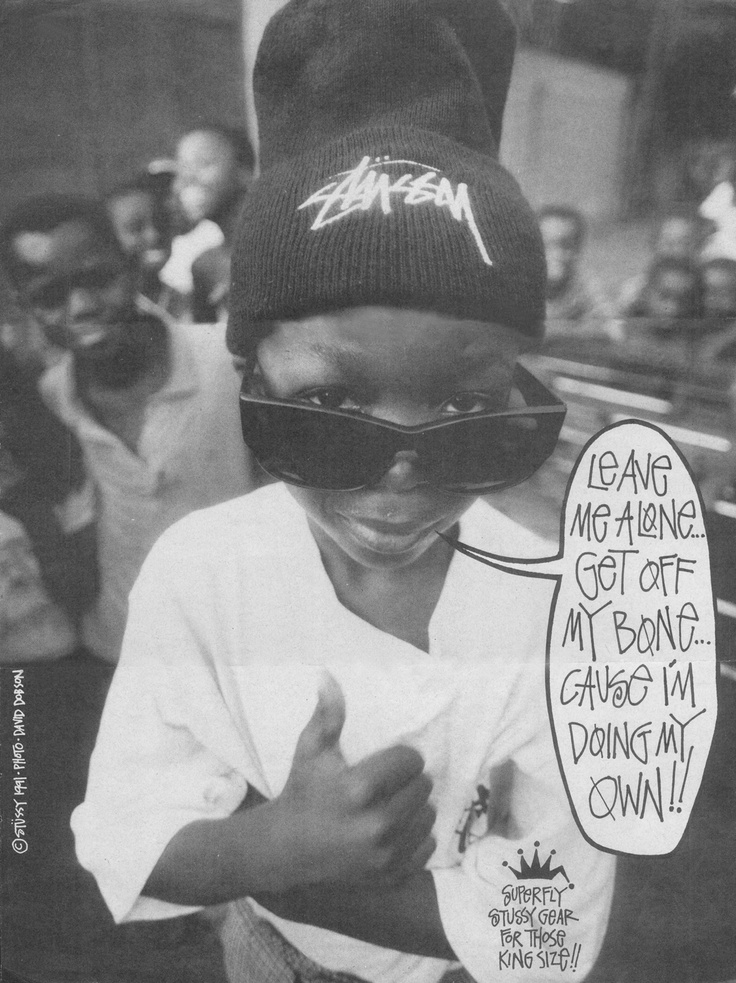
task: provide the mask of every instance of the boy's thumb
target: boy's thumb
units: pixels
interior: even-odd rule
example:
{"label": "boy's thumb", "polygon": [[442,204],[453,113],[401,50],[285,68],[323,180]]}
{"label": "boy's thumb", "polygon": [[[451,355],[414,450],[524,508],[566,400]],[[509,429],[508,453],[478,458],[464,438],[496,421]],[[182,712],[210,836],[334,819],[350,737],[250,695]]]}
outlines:
{"label": "boy's thumb", "polygon": [[338,683],[331,674],[326,672],[318,694],[317,704],[311,718],[300,735],[297,751],[302,755],[313,756],[333,748],[337,748],[345,720],[346,709],[344,695]]}

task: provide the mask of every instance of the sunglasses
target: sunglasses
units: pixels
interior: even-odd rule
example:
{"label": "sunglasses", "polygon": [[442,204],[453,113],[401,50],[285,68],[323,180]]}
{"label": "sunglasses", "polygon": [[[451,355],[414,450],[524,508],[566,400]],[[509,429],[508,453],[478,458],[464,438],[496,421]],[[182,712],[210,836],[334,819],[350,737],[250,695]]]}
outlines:
{"label": "sunglasses", "polygon": [[47,310],[52,310],[65,306],[72,291],[76,289],[92,290],[103,289],[111,284],[122,275],[121,267],[110,264],[101,264],[48,280],[28,290],[26,296],[29,303],[33,306]]}
{"label": "sunglasses", "polygon": [[426,481],[455,492],[478,493],[506,488],[530,478],[554,450],[566,411],[566,405],[524,368],[517,365],[513,383],[527,405],[523,408],[444,418],[424,425],[406,427],[351,411],[333,410],[293,401],[249,395],[244,386],[239,398],[243,439],[261,465],[271,476],[294,485],[333,490],[358,490],[375,484],[387,473],[399,451],[415,451],[421,472]]}

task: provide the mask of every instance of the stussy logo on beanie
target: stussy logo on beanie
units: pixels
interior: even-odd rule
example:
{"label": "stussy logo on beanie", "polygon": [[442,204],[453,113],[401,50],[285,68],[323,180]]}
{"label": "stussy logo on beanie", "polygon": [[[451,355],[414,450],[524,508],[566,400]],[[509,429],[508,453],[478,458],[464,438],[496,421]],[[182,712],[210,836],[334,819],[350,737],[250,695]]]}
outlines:
{"label": "stussy logo on beanie", "polygon": [[[316,230],[339,221],[348,215],[360,211],[367,212],[377,206],[386,216],[393,211],[392,202],[399,202],[408,207],[432,204],[438,208],[445,208],[455,220],[465,224],[473,236],[483,262],[489,266],[493,265],[479,231],[472,209],[467,184],[459,182],[454,190],[448,178],[436,168],[410,160],[365,156],[353,170],[337,174],[299,206],[299,210],[315,205],[321,205],[310,230]],[[418,175],[406,170],[407,166],[423,169]],[[404,173],[396,173],[403,166]]]}

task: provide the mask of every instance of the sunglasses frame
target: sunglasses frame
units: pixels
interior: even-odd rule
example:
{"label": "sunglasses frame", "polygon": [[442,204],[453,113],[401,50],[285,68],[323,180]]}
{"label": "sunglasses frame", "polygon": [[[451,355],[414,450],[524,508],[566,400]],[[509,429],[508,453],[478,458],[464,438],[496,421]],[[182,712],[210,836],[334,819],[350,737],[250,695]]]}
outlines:
{"label": "sunglasses frame", "polygon": [[[493,419],[528,417],[550,417],[556,429],[550,450],[529,472],[503,481],[497,481],[472,487],[472,491],[480,493],[508,488],[527,479],[542,465],[552,452],[557,441],[567,409],[566,404],[552,392],[525,367],[517,363],[514,373],[514,385],[526,402],[526,407],[474,414],[461,414],[413,426],[406,426],[354,411],[328,409],[300,401],[252,395],[246,392],[248,380],[244,378],[240,394],[240,411],[244,442],[250,446],[246,436],[248,407],[282,407],[318,417],[342,418],[397,435],[409,441],[436,431]],[[262,468],[278,480],[297,486],[349,491],[355,491],[368,487],[381,477],[391,465],[391,461],[367,481],[353,485],[316,484],[273,470],[261,463],[257,452],[251,448]],[[451,490],[461,490],[463,485],[470,486],[470,482],[447,483],[433,481],[429,482]]]}
{"label": "sunglasses frame", "polygon": [[[24,291],[24,297],[29,306],[42,310],[53,310],[65,307],[69,300],[70,294],[76,289],[105,289],[115,282],[115,280],[123,276],[125,271],[117,268],[111,263],[94,265],[62,275],[50,278],[46,282],[42,282]],[[49,300],[48,296],[55,290],[59,291],[59,297],[55,300]]]}

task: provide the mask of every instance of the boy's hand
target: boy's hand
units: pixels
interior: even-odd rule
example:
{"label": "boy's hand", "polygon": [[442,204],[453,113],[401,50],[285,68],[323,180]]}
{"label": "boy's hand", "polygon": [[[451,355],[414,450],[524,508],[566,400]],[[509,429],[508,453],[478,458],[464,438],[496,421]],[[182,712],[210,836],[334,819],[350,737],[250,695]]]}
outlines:
{"label": "boy's hand", "polygon": [[328,881],[348,883],[396,881],[421,870],[435,848],[431,833],[436,813],[428,801],[433,783],[423,772],[424,760],[415,749],[399,745],[374,753],[351,767],[347,764],[338,745],[345,718],[344,697],[336,681],[331,677],[320,692],[316,709],[300,736],[287,782],[276,802],[277,820],[298,868],[296,879],[304,884]]}

